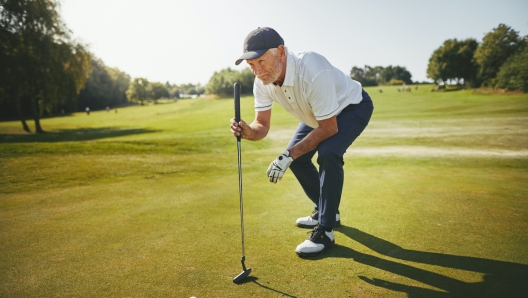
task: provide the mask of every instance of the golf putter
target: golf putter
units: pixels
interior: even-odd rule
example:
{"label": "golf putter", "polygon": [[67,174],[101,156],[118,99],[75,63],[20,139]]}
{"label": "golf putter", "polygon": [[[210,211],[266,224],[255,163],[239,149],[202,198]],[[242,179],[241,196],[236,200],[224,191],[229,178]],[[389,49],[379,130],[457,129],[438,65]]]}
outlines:
{"label": "golf putter", "polygon": [[[233,279],[233,282],[237,284],[241,283],[251,272],[251,268],[246,268],[245,263],[244,238],[244,231],[243,208],[242,183],[242,178],[241,155],[241,137],[237,135],[238,160],[239,187],[240,210],[241,226],[242,252],[242,256],[241,260],[243,272],[241,273]],[[240,112],[240,84],[235,82],[234,87],[234,101],[235,115],[235,119],[237,123],[241,121]]]}

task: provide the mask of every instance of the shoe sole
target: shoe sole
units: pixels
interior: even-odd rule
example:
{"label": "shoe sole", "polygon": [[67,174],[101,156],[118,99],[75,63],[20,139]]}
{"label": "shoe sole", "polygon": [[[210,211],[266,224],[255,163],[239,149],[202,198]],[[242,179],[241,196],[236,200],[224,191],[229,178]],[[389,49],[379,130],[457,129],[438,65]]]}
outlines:
{"label": "shoe sole", "polygon": [[[300,224],[296,224],[297,227],[304,228],[309,228],[311,229],[317,226],[317,224],[315,225],[310,225]],[[337,221],[334,227],[338,227],[341,226],[340,221]]]}
{"label": "shoe sole", "polygon": [[327,248],[326,246],[323,250],[317,252],[311,253],[296,252],[297,255],[302,258],[308,258],[317,256],[325,252],[326,250],[335,246],[335,242],[334,244]]}

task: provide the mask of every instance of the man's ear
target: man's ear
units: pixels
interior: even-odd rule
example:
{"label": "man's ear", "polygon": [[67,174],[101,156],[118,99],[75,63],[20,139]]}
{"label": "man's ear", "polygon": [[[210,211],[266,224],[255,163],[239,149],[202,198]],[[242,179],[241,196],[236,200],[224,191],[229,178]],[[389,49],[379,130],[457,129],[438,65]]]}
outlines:
{"label": "man's ear", "polygon": [[279,53],[279,57],[283,57],[285,54],[285,47],[283,45],[279,45],[278,48]]}

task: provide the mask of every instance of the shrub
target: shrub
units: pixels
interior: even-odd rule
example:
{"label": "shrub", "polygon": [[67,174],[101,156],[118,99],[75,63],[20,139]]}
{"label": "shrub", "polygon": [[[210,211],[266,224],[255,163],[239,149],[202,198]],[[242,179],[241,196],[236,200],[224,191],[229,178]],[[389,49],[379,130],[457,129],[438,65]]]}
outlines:
{"label": "shrub", "polygon": [[511,56],[501,67],[499,72],[497,76],[497,82],[496,86],[499,88],[503,88],[509,90],[518,90],[524,92],[528,92],[528,47],[523,47],[525,48]]}
{"label": "shrub", "polygon": [[391,79],[388,83],[388,85],[403,85],[404,83],[404,81],[402,80],[395,79]]}

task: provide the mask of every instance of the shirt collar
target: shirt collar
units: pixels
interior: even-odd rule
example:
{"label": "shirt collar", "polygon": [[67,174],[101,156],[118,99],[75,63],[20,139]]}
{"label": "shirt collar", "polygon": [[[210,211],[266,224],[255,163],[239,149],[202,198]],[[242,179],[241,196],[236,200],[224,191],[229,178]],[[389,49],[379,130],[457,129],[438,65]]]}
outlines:
{"label": "shirt collar", "polygon": [[292,86],[294,86],[295,66],[295,61],[293,53],[286,51],[287,55],[287,60],[285,77],[283,85]]}

